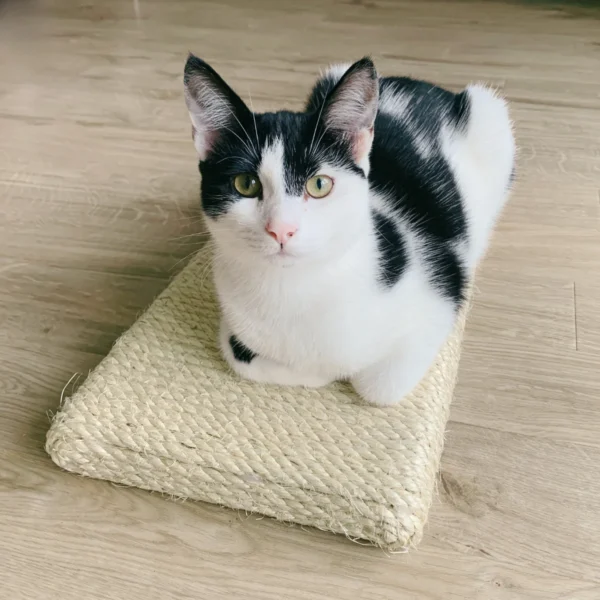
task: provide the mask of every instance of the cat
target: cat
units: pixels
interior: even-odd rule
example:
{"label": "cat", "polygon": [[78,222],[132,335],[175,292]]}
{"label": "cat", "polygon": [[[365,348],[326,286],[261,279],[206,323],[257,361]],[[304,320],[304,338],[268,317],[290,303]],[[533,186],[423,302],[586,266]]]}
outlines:
{"label": "cat", "polygon": [[348,65],[334,65],[317,81],[302,112],[254,113],[207,63],[190,54],[184,69],[184,89],[201,176],[201,202],[214,247],[213,274],[221,310],[220,345],[227,363],[242,378],[280,385],[320,387],[336,380],[348,380],[366,401],[380,406],[400,402],[423,378],[454,326],[473,272],[486,250],[493,227],[507,199],[514,175],[515,143],[506,102],[484,86],[470,85],[458,95],[429,83],[405,77],[380,77],[370,57]]}

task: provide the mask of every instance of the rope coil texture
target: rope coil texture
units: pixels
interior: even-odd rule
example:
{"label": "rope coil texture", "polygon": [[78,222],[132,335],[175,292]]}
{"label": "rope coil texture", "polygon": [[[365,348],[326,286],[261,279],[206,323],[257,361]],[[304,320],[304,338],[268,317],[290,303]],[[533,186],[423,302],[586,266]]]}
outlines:
{"label": "rope coil texture", "polygon": [[200,500],[342,534],[392,550],[405,550],[420,541],[433,494],[456,377],[466,310],[462,314],[455,331],[420,386],[397,406],[381,408],[364,404],[347,384],[341,383],[322,389],[283,388],[242,381],[228,371],[218,348],[219,310],[207,270],[206,253],[192,261],[143,315],[117,342],[112,350],[61,409],[48,432],[46,449],[57,466],[78,474],[191,499]]}

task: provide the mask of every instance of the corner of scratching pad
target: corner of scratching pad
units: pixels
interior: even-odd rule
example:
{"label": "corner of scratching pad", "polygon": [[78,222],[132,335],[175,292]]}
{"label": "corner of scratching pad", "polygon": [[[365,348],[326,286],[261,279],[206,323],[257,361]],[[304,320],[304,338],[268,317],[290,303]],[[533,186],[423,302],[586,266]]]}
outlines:
{"label": "corner of scratching pad", "polygon": [[207,502],[341,534],[391,550],[405,550],[420,540],[434,491],[448,415],[456,378],[465,313],[429,372],[417,389],[396,406],[383,408],[363,404],[346,384],[336,384],[319,390],[258,385],[237,379],[224,365],[218,349],[218,307],[206,270],[206,259],[201,256],[188,265],[136,323],[117,342],[110,353],[62,407],[48,432],[46,449],[56,464],[74,473],[185,498]]}

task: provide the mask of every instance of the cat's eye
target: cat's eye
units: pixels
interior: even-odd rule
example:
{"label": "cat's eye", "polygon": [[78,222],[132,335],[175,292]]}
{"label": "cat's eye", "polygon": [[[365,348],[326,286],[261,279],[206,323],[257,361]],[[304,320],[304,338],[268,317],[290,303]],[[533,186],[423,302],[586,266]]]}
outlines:
{"label": "cat's eye", "polygon": [[316,175],[308,180],[306,183],[306,192],[312,197],[317,199],[326,197],[331,191],[333,187],[333,180],[329,177],[325,175]]}
{"label": "cat's eye", "polygon": [[235,188],[239,194],[245,197],[252,198],[256,197],[260,194],[262,187],[258,176],[252,173],[243,173],[236,176],[233,181]]}

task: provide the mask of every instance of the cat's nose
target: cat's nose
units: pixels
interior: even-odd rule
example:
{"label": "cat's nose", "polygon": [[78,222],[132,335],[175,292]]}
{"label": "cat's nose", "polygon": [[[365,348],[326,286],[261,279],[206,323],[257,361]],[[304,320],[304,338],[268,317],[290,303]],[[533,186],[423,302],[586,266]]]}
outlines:
{"label": "cat's nose", "polygon": [[298,228],[295,226],[290,224],[277,222],[268,222],[265,229],[268,234],[282,246],[286,244],[295,234]]}

